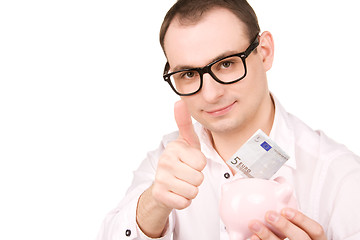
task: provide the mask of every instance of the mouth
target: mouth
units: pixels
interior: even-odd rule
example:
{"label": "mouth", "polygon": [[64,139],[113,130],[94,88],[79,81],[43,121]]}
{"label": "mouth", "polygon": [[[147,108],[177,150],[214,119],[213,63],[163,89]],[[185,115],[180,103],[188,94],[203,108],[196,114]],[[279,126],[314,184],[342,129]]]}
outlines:
{"label": "mouth", "polygon": [[216,117],[222,116],[226,114],[231,111],[231,110],[236,103],[236,101],[231,104],[222,108],[217,109],[209,111],[204,111],[211,116]]}

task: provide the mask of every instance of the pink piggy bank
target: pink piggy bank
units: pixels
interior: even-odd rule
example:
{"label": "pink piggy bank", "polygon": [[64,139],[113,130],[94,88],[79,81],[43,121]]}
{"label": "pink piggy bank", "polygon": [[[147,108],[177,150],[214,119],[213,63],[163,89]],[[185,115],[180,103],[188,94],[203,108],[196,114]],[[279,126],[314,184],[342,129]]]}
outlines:
{"label": "pink piggy bank", "polygon": [[[261,221],[271,229],[269,225],[265,223],[264,218],[267,211],[271,210],[279,212],[285,207],[288,207],[297,209],[297,202],[294,196],[292,186],[286,182],[284,178],[279,177],[274,180],[276,181],[255,178],[237,179],[229,183],[224,184],[222,188],[222,195],[220,201],[220,216],[225,225],[231,240],[243,240],[249,238],[253,235],[248,226],[250,220],[256,219]],[[277,234],[281,237],[283,236],[272,229]]]}

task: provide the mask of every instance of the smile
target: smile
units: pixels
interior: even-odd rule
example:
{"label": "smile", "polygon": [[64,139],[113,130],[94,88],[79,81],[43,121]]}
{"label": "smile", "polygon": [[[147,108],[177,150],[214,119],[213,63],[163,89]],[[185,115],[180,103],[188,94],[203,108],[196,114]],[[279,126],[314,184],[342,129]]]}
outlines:
{"label": "smile", "polygon": [[235,104],[236,102],[236,101],[231,104],[223,108],[218,109],[210,111],[204,111],[208,114],[214,117],[217,117],[222,116],[226,114],[231,111],[231,110]]}

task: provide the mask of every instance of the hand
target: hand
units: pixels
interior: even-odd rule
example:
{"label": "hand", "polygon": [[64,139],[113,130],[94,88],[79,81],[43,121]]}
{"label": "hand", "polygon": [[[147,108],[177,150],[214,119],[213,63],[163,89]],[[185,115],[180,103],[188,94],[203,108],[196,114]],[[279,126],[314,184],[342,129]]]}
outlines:
{"label": "hand", "polygon": [[[271,211],[267,212],[265,218],[266,222],[279,232],[288,238],[292,240],[306,240],[310,239],[315,240],[325,240],[327,239],[324,231],[321,225],[315,221],[306,216],[300,212],[290,208],[286,208],[281,211],[281,215],[275,212]],[[251,240],[277,240],[281,239],[277,236],[263,224],[260,221],[254,220],[249,223],[249,228],[254,234],[251,238]]]}
{"label": "hand", "polygon": [[201,171],[206,167],[206,159],[200,149],[200,143],[198,137],[195,132],[192,124],[191,117],[184,102],[180,100],[176,103],[174,108],[175,118],[179,131],[179,135],[178,139],[168,144],[160,158],[159,161],[154,183],[152,187],[152,192],[153,198],[157,201],[159,205],[168,209],[183,209],[187,207],[191,204],[191,200],[197,196],[198,192],[198,188],[203,181],[204,177]]}
{"label": "hand", "polygon": [[136,219],[139,227],[146,236],[153,238],[158,238],[163,236],[165,232],[170,212],[174,209],[183,209],[189,206],[191,202],[198,194],[198,188],[202,182],[204,177],[201,171],[206,167],[206,159],[200,150],[200,143],[192,124],[191,117],[184,102],[180,101],[175,104],[175,117],[179,130],[179,138],[173,142],[168,144],[165,149],[159,160],[154,182],[151,187],[144,191],[140,197],[138,202]]}

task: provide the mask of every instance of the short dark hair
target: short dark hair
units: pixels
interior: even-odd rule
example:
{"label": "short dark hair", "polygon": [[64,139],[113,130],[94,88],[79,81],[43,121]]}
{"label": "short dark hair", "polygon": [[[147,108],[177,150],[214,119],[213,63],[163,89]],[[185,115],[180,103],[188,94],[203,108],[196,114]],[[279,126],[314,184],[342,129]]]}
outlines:
{"label": "short dark hair", "polygon": [[203,14],[212,9],[216,7],[224,8],[229,10],[237,16],[241,22],[245,24],[249,41],[255,38],[254,37],[260,33],[260,29],[257,17],[253,9],[246,0],[178,0],[170,9],[167,13],[165,17],[161,26],[160,33],[160,43],[165,53],[164,45],[164,41],[166,33],[170,24],[175,17],[178,17],[181,23],[185,25],[197,23],[201,18]]}

